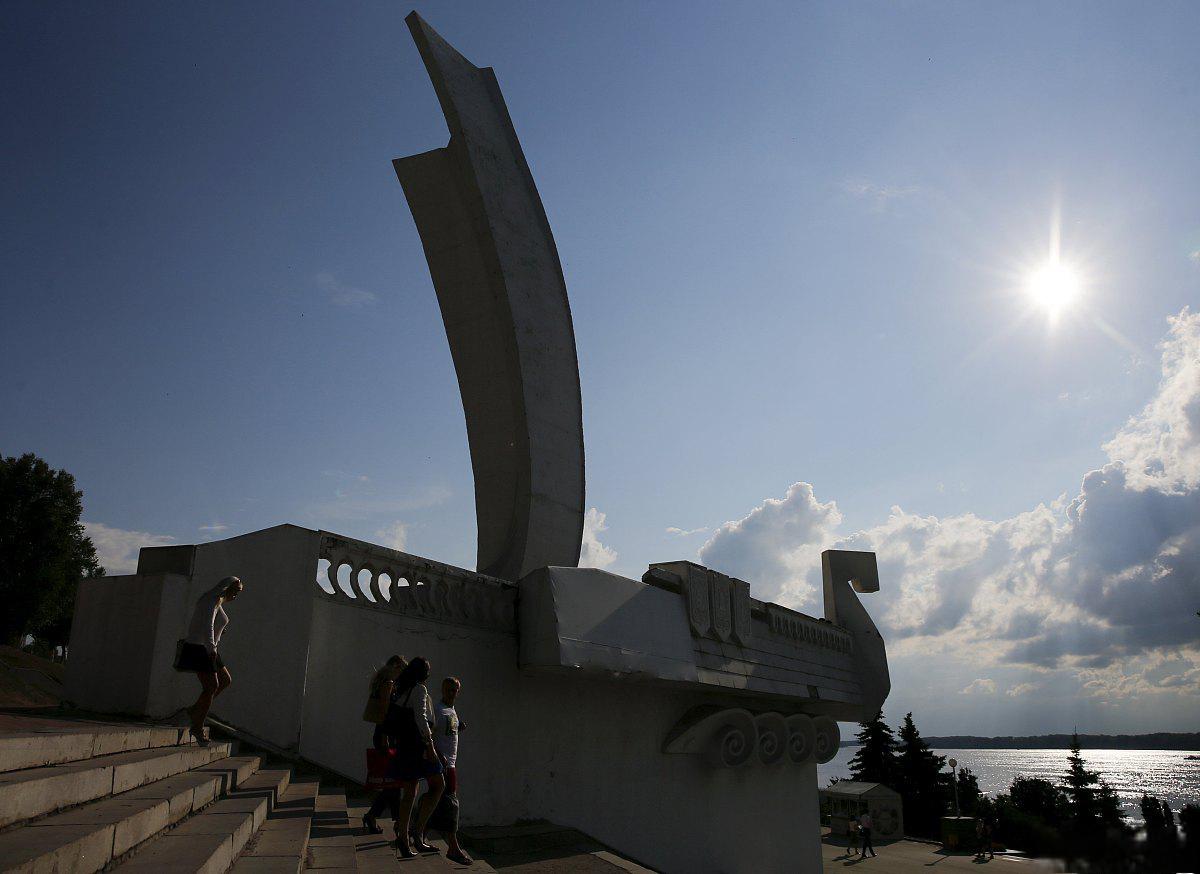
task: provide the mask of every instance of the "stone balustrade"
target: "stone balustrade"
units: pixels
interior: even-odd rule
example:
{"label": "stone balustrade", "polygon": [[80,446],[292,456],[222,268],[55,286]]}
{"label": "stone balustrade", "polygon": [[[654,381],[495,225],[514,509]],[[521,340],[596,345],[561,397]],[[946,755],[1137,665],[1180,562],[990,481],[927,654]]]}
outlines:
{"label": "stone balustrade", "polygon": [[[495,629],[515,634],[515,586],[503,580],[366,542],[321,531],[317,583],[322,597],[338,601],[350,600],[361,605],[393,610],[415,618]],[[350,569],[346,581],[340,581],[342,567]]]}

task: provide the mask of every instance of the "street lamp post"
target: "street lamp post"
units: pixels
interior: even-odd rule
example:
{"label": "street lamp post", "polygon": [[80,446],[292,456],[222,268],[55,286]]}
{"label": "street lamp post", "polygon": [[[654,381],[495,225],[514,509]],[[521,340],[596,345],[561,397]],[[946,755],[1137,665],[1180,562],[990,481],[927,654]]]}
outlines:
{"label": "street lamp post", "polygon": [[956,759],[952,758],[947,761],[952,770],[952,784],[954,796],[955,816],[959,818],[960,814],[957,786],[957,777],[956,773],[957,763]]}

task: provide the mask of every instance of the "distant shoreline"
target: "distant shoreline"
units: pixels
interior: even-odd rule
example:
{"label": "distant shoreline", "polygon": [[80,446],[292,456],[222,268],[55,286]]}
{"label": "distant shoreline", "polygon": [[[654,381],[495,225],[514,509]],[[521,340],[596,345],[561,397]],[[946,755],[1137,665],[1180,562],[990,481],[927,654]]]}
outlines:
{"label": "distant shoreline", "polygon": [[[1050,734],[1034,736],[1003,736],[997,737],[965,736],[922,737],[927,745],[934,749],[1071,749],[1073,735],[1069,734]],[[1200,751],[1200,733],[1169,733],[1162,732],[1136,735],[1077,735],[1082,749],[1165,750],[1174,751]],[[859,745],[857,740],[842,740],[841,747],[854,747]]]}

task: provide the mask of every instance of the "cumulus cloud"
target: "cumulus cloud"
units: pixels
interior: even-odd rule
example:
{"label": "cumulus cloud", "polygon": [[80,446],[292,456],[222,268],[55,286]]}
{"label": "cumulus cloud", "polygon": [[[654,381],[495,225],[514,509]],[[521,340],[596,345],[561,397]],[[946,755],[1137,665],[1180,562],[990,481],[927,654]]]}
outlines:
{"label": "cumulus cloud", "polygon": [[665,529],[666,533],[682,537],[691,536],[700,533],[708,532],[709,527],[701,527],[690,529],[684,529],[672,526]]}
{"label": "cumulus cloud", "polygon": [[376,532],[377,542],[381,545],[400,551],[404,550],[407,542],[408,530],[408,525],[400,521],[396,521]]}
{"label": "cumulus cloud", "polygon": [[95,547],[99,561],[109,575],[131,574],[135,572],[140,548],[151,546],[164,546],[173,544],[176,540],[172,536],[120,529],[96,522],[83,522],[85,530]]}
{"label": "cumulus cloud", "polygon": [[1012,685],[1004,694],[1009,697],[1016,698],[1030,693],[1039,689],[1041,685],[1031,682],[1025,682]]}
{"label": "cumulus cloud", "polygon": [[1162,378],[1154,397],[1139,414],[1133,417],[1103,448],[1112,460],[1125,468],[1130,487],[1135,490],[1154,489],[1168,494],[1193,493],[1200,484],[1200,313],[1193,314],[1186,307],[1178,316],[1171,318],[1167,340],[1162,345]]}
{"label": "cumulus cloud", "polygon": [[370,306],[377,302],[378,296],[373,292],[349,285],[341,281],[333,273],[323,272],[316,275],[314,279],[317,286],[325,295],[329,301],[335,305],[351,309],[362,309]]}
{"label": "cumulus cloud", "polygon": [[[967,513],[948,517],[922,516],[894,506],[885,522],[850,534],[838,531],[842,517],[834,502],[821,503],[808,483],[793,483],[783,499],[769,498],[743,518],[723,525],[700,551],[701,562],[750,581],[756,595],[802,609],[815,609],[820,578],[819,551],[830,547],[876,551],[883,585],[868,605],[895,653],[970,653],[975,670],[996,666],[1071,673],[1089,695],[1117,698],[1173,690],[1200,691],[1200,662],[1195,613],[1200,603],[1200,316],[1186,309],[1172,319],[1160,348],[1162,378],[1151,400],[1103,445],[1109,462],[1083,476],[1078,492],[997,521]],[[992,693],[977,681],[966,688]],[[1019,684],[1006,694],[1025,694]]]}
{"label": "cumulus cloud", "polygon": [[700,559],[706,565],[723,570],[753,583],[759,598],[789,602],[807,602],[818,587],[806,578],[815,560],[819,566],[819,550],[833,538],[835,530],[842,520],[842,515],[833,502],[823,504],[818,501],[810,484],[799,481],[790,486],[782,499],[769,498],[743,518],[723,524],[701,548]]}
{"label": "cumulus cloud", "polygon": [[595,508],[590,508],[585,515],[582,546],[579,566],[603,569],[608,567],[615,562],[618,556],[617,551],[599,541],[599,535],[607,530],[606,515]]}
{"label": "cumulus cloud", "polygon": [[995,693],[996,689],[996,684],[994,680],[989,678],[977,678],[970,682],[967,686],[960,690],[959,694],[968,695],[979,693],[991,695]]}

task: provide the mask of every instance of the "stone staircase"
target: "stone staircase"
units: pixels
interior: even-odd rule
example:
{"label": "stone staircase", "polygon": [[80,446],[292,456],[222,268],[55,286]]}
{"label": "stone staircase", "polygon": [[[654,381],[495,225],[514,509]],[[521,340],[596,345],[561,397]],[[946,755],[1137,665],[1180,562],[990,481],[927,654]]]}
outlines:
{"label": "stone staircase", "polygon": [[[72,718],[50,718],[0,712],[0,874],[79,874],[116,870],[133,874],[184,872],[191,874],[281,874],[403,871],[412,874],[464,871],[495,874],[495,869],[479,857],[469,868],[446,860],[446,844],[431,833],[429,840],[441,853],[403,861],[393,846],[390,822],[382,835],[367,835],[360,824],[368,799],[356,797],[349,804],[343,789],[324,786],[313,776],[296,776],[291,769],[264,763],[260,755],[238,755],[234,742],[216,740],[201,748],[184,728],[154,724],[111,723]],[[472,830],[473,846],[507,866],[516,864],[529,871],[648,871],[608,852],[576,831],[545,825]]]}
{"label": "stone staircase", "polygon": [[[0,873],[67,874],[113,870],[141,874],[171,872],[271,874],[312,870],[327,873],[395,870],[400,860],[386,835],[364,835],[359,823],[363,809],[350,814],[344,791],[321,786],[315,777],[295,778],[290,768],[264,767],[259,755],[235,755],[234,743],[214,741],[202,748],[189,738],[186,729],[170,726],[46,718],[0,713]],[[495,871],[480,859],[467,870],[439,855],[404,861],[404,869],[412,874],[452,870]]]}

